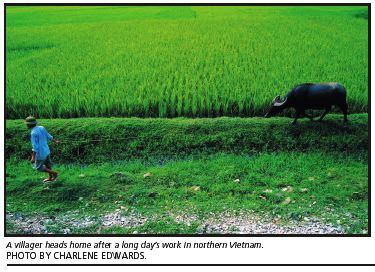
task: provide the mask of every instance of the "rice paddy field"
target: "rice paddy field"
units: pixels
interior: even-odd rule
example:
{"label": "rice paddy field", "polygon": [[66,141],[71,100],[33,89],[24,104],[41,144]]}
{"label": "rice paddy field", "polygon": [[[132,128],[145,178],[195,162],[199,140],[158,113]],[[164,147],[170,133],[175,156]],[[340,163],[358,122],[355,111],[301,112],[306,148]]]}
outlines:
{"label": "rice paddy field", "polygon": [[195,6],[145,7],[130,6],[124,7],[18,7],[7,6],[6,14],[6,117],[12,119],[23,118],[31,114],[43,118],[97,117],[107,116],[174,117],[261,116],[272,99],[279,94],[284,94],[295,85],[305,82],[340,82],[348,89],[349,112],[354,113],[366,112],[368,108],[368,34],[367,7],[257,7],[253,6],[227,7],[199,7]]}
{"label": "rice paddy field", "polygon": [[[6,234],[82,234],[276,234],[365,235],[369,234],[368,201],[369,172],[368,105],[368,11],[366,6],[163,6],[85,6],[6,6],[6,129],[5,133],[6,187]],[[306,82],[339,82],[346,87],[349,110],[348,123],[344,123],[342,112],[330,112],[322,122],[300,119],[296,125],[290,125],[292,110],[266,120],[263,115],[276,95],[284,95],[294,86]],[[32,114],[61,144],[50,144],[53,169],[60,173],[56,181],[43,183],[46,174],[34,170],[29,163],[31,153],[30,134],[24,123],[24,118]]]}

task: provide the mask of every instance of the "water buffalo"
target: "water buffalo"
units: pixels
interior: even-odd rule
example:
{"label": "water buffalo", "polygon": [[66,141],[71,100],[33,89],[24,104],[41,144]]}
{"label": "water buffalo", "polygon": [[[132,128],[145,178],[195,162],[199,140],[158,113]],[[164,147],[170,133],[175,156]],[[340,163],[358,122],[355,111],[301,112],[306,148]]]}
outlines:
{"label": "water buffalo", "polygon": [[267,118],[274,116],[279,113],[288,108],[293,108],[296,110],[295,117],[292,124],[296,124],[298,118],[308,117],[313,121],[313,117],[306,114],[305,109],[323,109],[325,110],[318,120],[321,121],[330,110],[333,105],[338,106],[342,111],[344,115],[344,122],[347,122],[347,114],[348,106],[346,100],[346,90],[340,83],[320,83],[316,84],[310,83],[305,83],[297,86],[287,93],[284,99],[282,100],[279,95],[275,97],[268,112],[265,116]]}

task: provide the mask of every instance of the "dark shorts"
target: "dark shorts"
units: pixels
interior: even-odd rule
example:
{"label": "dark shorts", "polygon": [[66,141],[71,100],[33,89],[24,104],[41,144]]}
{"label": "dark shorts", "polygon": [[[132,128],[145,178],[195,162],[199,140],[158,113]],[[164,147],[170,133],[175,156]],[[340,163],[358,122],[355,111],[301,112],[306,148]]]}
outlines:
{"label": "dark shorts", "polygon": [[36,169],[38,171],[44,172],[46,168],[51,169],[52,165],[52,163],[49,155],[43,160],[36,160],[35,164],[34,165],[34,169]]}

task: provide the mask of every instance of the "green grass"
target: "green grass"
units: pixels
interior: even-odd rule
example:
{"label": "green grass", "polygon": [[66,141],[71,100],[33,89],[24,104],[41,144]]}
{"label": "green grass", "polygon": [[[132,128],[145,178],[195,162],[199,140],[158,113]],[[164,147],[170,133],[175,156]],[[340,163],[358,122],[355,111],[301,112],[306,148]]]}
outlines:
{"label": "green grass", "polygon": [[[266,152],[300,151],[304,152],[319,151],[323,153],[335,151],[350,154],[368,150],[368,114],[355,114],[349,115],[349,124],[344,124],[342,115],[328,114],[323,123],[304,119],[294,126],[290,124],[291,118],[230,118],[226,117],[211,119],[187,119],[183,118],[167,119],[113,118],[47,119],[40,119],[39,124],[44,126],[56,139],[63,141],[61,145],[50,144],[52,151],[52,158],[55,162],[74,163],[87,163],[139,159],[148,160],[158,159],[162,161],[169,158],[180,158],[185,156],[211,154],[219,152],[242,154],[249,154]],[[29,159],[31,153],[30,132],[24,124],[23,120],[6,120],[5,148],[6,159],[13,157],[23,160]]]}
{"label": "green grass", "polygon": [[[41,174],[32,170],[27,162],[8,160],[6,167],[6,187],[7,205],[6,209],[7,213],[54,215],[65,214],[70,211],[77,211],[77,217],[96,216],[112,212],[122,206],[129,211],[159,219],[151,220],[139,228],[103,228],[102,233],[130,233],[134,230],[141,232],[170,233],[196,233],[197,224],[188,225],[178,224],[168,214],[172,212],[197,215],[199,219],[210,213],[248,211],[261,215],[273,217],[281,217],[282,221],[288,223],[301,220],[305,217],[316,217],[335,224],[339,219],[348,233],[360,233],[367,228],[367,215],[368,169],[366,153],[362,154],[358,153],[349,156],[338,153],[325,154],[318,152],[305,153],[297,152],[260,154],[251,156],[224,154],[168,161],[163,163],[146,163],[141,161],[95,164],[82,167],[77,165],[59,165],[55,168],[62,173],[57,181],[48,185],[50,190],[45,190],[41,178]],[[98,224],[87,231],[94,233],[99,229]],[[147,178],[142,177],[147,171],[153,175]],[[292,201],[288,204],[283,203],[288,196]],[[292,191],[282,189],[291,185]],[[194,186],[199,186],[199,190],[194,190]],[[8,225],[10,231],[15,227]],[[238,184],[234,179],[241,179]],[[124,173],[119,176],[116,172]]]}
{"label": "green grass", "polygon": [[[40,181],[44,175],[33,170],[28,162],[30,151],[29,133],[22,120],[6,120],[6,178],[7,212],[11,214],[56,216],[74,213],[76,218],[95,217],[96,224],[85,228],[73,227],[72,233],[145,233],[196,233],[202,219],[213,213],[217,215],[227,211],[235,213],[247,211],[263,218],[280,217],[284,224],[316,217],[325,222],[336,224],[338,220],[348,233],[362,233],[367,231],[368,194],[368,114],[353,114],[349,116],[349,123],[344,125],[342,115],[329,114],[323,123],[302,120],[295,126],[290,125],[290,118],[240,118],[190,119],[181,118],[167,119],[111,118],[47,119],[38,120],[57,138],[64,142],[59,146],[52,145],[53,160],[58,163],[56,168],[61,174],[57,182],[48,185],[49,189]],[[127,227],[103,227],[99,218],[104,214],[112,213],[121,207],[126,207],[126,213],[149,217],[149,221],[141,226]],[[183,224],[176,221],[171,212],[193,215],[199,218],[192,224]],[[62,232],[63,224],[45,224],[50,232]],[[12,233],[21,231],[9,222],[6,229]],[[148,171],[153,175],[147,178],[142,177]],[[293,188],[291,192],[283,190],[289,186]],[[290,204],[284,204],[289,196]]]}
{"label": "green grass", "polygon": [[273,97],[278,94],[284,94],[295,85],[304,82],[338,81],[347,88],[350,113],[366,112],[368,108],[368,34],[367,7],[246,7],[6,7],[6,118],[23,118],[29,115],[47,118],[55,118],[111,116],[168,117],[257,116],[263,114]]}

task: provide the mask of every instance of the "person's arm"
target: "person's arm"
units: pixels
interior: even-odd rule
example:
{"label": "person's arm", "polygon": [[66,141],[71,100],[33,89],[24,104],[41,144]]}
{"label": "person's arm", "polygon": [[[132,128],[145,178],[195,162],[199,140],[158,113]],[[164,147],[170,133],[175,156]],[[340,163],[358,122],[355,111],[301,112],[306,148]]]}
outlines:
{"label": "person's arm", "polygon": [[32,154],[31,163],[34,163],[35,162],[36,152],[38,151],[39,147],[39,143],[38,136],[36,134],[32,134],[31,136],[32,148]]}
{"label": "person's arm", "polygon": [[50,135],[46,130],[46,133],[48,140],[54,142],[52,143],[59,144],[60,142],[58,140],[54,139],[52,135]]}

